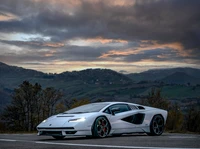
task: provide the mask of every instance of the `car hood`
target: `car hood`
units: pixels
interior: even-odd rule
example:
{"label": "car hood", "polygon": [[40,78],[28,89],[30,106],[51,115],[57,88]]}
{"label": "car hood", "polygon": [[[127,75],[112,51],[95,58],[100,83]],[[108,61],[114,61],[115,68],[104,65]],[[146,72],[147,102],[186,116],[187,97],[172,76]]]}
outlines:
{"label": "car hood", "polygon": [[68,124],[70,120],[75,119],[82,118],[86,118],[86,119],[91,116],[97,113],[98,112],[93,112],[91,113],[85,113],[73,114],[69,114],[61,113],[57,115],[52,116],[45,120],[36,127],[40,127],[63,127],[67,122]]}

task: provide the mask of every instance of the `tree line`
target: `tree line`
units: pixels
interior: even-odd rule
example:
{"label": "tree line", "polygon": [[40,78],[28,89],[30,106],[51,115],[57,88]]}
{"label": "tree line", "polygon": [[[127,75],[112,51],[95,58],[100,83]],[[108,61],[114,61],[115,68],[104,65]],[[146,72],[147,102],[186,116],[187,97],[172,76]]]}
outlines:
{"label": "tree line", "polygon": [[[38,124],[43,120],[47,118],[52,115],[62,112],[68,109],[76,107],[84,104],[88,104],[90,101],[87,99],[78,100],[74,99],[71,100],[63,99],[63,95],[62,92],[52,87],[48,87],[43,89],[41,85],[37,83],[33,84],[25,80],[18,88],[14,89],[14,92],[12,96],[12,100],[10,104],[5,108],[3,114],[1,115],[0,126],[0,131],[35,131]],[[168,116],[166,126],[167,131],[175,132],[186,131],[196,132],[200,133],[200,112],[199,107],[192,107],[187,111],[183,113],[180,109],[179,105],[176,103],[172,103],[161,95],[162,91],[160,88],[152,88],[149,93],[147,98],[141,100],[141,104],[158,108],[164,109],[168,111]],[[96,100],[99,101],[104,101],[102,100]]]}
{"label": "tree line", "polygon": [[[12,95],[12,99],[11,104],[6,107],[1,117],[1,121],[4,123],[0,125],[5,129],[7,130],[20,131],[31,131],[35,130],[37,125],[43,120],[52,115],[56,113],[56,108],[55,108],[57,103],[63,95],[60,91],[55,89],[51,87],[48,87],[44,89],[42,89],[41,85],[37,83],[33,85],[29,82],[28,81],[24,81],[18,88],[14,89],[14,94]],[[1,125],[5,124],[4,127]]]}
{"label": "tree line", "polygon": [[158,108],[164,109],[168,111],[168,115],[166,125],[166,130],[172,132],[187,132],[187,131],[191,132],[195,132],[200,133],[200,105],[196,105],[196,107],[191,107],[186,111],[183,112],[178,104],[179,103],[172,103],[168,100],[163,97],[161,93],[163,93],[162,92],[161,88],[152,88],[148,95],[149,96],[145,99],[142,99],[142,100],[141,104]]}

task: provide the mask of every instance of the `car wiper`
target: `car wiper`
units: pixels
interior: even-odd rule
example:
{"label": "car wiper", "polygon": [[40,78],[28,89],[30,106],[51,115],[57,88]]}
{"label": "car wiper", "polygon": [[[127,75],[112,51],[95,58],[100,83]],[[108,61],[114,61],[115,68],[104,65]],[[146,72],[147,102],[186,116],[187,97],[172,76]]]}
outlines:
{"label": "car wiper", "polygon": [[62,114],[77,114],[86,113],[90,113],[90,111],[85,111],[87,112],[75,112],[69,113],[65,112]]}
{"label": "car wiper", "polygon": [[73,113],[70,114],[76,114],[85,113],[83,112],[75,112]]}
{"label": "car wiper", "polygon": [[75,112],[69,113],[65,112],[62,114],[75,114],[86,113],[84,112]]}

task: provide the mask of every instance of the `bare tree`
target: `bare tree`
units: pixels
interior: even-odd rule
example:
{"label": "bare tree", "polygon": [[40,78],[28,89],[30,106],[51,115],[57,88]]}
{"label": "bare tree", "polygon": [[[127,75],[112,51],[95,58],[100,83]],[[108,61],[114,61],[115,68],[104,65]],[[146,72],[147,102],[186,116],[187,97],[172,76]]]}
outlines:
{"label": "bare tree", "polygon": [[35,128],[42,119],[45,119],[51,115],[55,114],[55,108],[57,103],[62,96],[61,92],[53,88],[47,88],[43,90],[42,89],[41,85],[37,83],[33,85],[27,81],[24,81],[19,87],[14,90],[14,93],[12,97],[12,101],[11,104],[6,107],[4,111],[3,116],[4,121],[8,124],[7,127],[11,128],[9,129],[20,131],[20,130],[27,131],[31,131],[35,130]]}

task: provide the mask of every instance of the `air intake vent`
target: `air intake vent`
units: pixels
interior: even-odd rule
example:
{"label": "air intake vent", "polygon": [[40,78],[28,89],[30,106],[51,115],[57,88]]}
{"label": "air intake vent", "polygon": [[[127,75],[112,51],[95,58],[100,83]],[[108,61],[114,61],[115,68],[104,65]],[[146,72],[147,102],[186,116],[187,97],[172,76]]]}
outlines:
{"label": "air intake vent", "polygon": [[41,135],[51,135],[62,136],[62,132],[60,131],[43,131],[42,130]]}
{"label": "air intake vent", "polygon": [[43,129],[47,130],[51,130],[64,129],[74,129],[74,127],[37,127],[38,130]]}
{"label": "air intake vent", "polygon": [[142,124],[144,120],[145,114],[141,113],[137,113],[139,114],[132,115],[128,117],[123,118],[122,120],[130,123],[137,124]]}
{"label": "air intake vent", "polygon": [[59,115],[56,117],[75,117],[72,115],[68,115],[70,116],[64,115]]}

